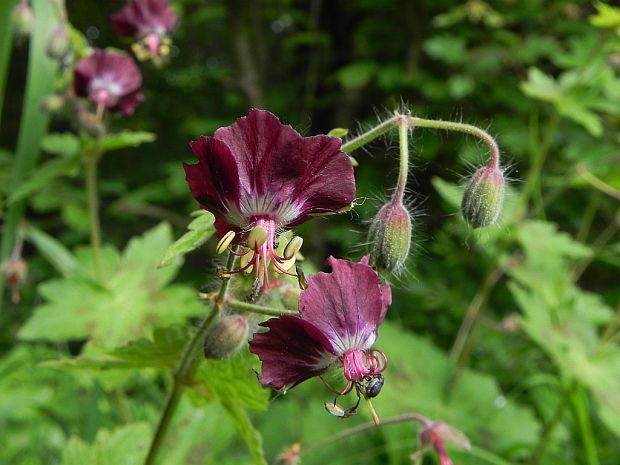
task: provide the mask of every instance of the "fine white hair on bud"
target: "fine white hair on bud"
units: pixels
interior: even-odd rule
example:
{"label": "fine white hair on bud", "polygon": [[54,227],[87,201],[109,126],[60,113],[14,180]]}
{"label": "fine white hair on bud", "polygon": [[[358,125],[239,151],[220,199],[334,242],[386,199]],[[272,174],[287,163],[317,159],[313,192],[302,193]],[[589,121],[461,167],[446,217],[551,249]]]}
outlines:
{"label": "fine white hair on bud", "polygon": [[217,323],[207,332],[204,342],[204,353],[206,358],[212,359],[223,360],[229,358],[239,352],[243,345],[248,339],[249,326],[247,320],[243,317],[239,315],[231,315],[224,318]]}
{"label": "fine white hair on bud", "polygon": [[381,208],[373,220],[369,230],[368,238],[370,246],[370,260],[372,265],[379,269],[391,272],[399,272],[404,266],[410,250],[412,231],[412,224],[410,214],[400,198],[394,198]]}
{"label": "fine white hair on bud", "polygon": [[503,173],[494,163],[490,165],[479,169],[473,175],[466,188],[462,200],[461,207],[461,211],[464,218],[472,227],[476,228],[490,226],[496,224],[500,217],[503,208],[505,185],[505,181]]}

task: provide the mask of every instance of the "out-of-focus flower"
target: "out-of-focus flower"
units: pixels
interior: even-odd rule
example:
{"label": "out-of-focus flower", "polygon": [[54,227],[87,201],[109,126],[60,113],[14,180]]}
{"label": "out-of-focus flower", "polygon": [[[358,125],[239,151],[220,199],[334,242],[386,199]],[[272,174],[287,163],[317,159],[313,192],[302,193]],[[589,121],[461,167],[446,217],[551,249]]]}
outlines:
{"label": "out-of-focus flower", "polygon": [[168,0],[130,0],[125,6],[111,17],[112,26],[120,37],[136,38],[137,42],[133,44],[132,49],[139,60],[154,59],[156,60],[169,54],[170,42],[168,35],[175,24],[177,19],[174,11],[171,7]]}
{"label": "out-of-focus flower", "polygon": [[30,35],[32,31],[34,20],[34,16],[28,0],[21,0],[19,4],[13,9],[12,22],[13,32],[18,40],[20,40]]}
{"label": "out-of-focus flower", "polygon": [[79,62],[74,72],[73,88],[76,95],[88,98],[99,107],[128,114],[132,114],[139,102],[144,99],[140,92],[142,81],[142,77],[139,69],[130,57],[122,54],[113,53],[100,49],[96,49],[90,57],[84,59]]}
{"label": "out-of-focus flower", "polygon": [[300,293],[299,316],[283,316],[260,324],[270,331],[255,334],[250,344],[250,351],[258,355],[263,364],[259,381],[276,389],[286,390],[312,377],[321,375],[333,367],[341,365],[347,386],[337,394],[345,395],[354,387],[365,397],[377,396],[380,385],[368,382],[378,378],[386,366],[387,360],[383,352],[372,348],[377,336],[377,329],[383,320],[391,300],[391,291],[389,285],[382,285],[376,272],[369,266],[367,256],[357,263],[330,257],[326,262],[333,268],[331,273],[320,273],[308,279],[308,287]]}
{"label": "out-of-focus flower", "polygon": [[303,137],[291,127],[282,124],[272,113],[263,110],[251,109],[247,117],[240,118],[230,126],[218,129],[212,137],[200,137],[189,145],[200,163],[192,165],[184,164],[188,184],[193,195],[200,204],[216,216],[216,227],[222,240],[218,246],[218,252],[223,252],[232,243],[244,246],[241,268],[232,272],[255,270],[256,278],[263,283],[268,282],[268,268],[271,263],[278,272],[286,272],[294,263],[294,258],[302,244],[300,238],[293,238],[284,248],[282,254],[278,253],[276,240],[280,233],[316,216],[334,213],[350,208],[355,194],[355,186],[352,163],[340,149],[341,139],[323,135]]}
{"label": "out-of-focus flower", "polygon": [[70,48],[70,42],[68,30],[65,24],[60,24],[50,35],[46,49],[47,54],[50,58],[57,59],[62,59],[66,55]]}
{"label": "out-of-focus flower", "polygon": [[427,418],[420,416],[419,422],[423,427],[419,434],[419,441],[420,451],[412,456],[412,459],[416,457],[421,453],[424,454],[428,449],[433,448],[436,452],[439,459],[440,465],[454,465],[447,453],[445,446],[445,442],[449,442],[462,449],[469,450],[471,446],[469,439],[459,430],[445,423],[433,421]]}
{"label": "out-of-focus flower", "polygon": [[5,261],[0,267],[0,273],[6,278],[8,287],[12,290],[12,302],[17,305],[21,299],[19,291],[20,287],[23,285],[27,278],[28,270],[27,264],[20,256],[12,256]]}

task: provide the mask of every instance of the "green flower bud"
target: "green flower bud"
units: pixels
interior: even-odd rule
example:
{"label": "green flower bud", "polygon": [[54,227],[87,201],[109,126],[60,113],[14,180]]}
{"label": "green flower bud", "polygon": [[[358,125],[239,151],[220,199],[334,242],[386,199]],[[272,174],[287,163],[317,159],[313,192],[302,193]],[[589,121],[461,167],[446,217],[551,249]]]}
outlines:
{"label": "green flower bud", "polygon": [[410,215],[400,199],[394,198],[379,210],[370,227],[368,237],[370,248],[370,260],[372,265],[390,272],[398,272],[403,268],[409,253],[411,243],[412,227]]}
{"label": "green flower bud", "polygon": [[204,353],[206,358],[221,360],[229,358],[239,352],[243,345],[247,342],[248,336],[248,323],[246,319],[239,315],[231,315],[224,318],[213,326],[206,334],[204,342]]}
{"label": "green flower bud", "polygon": [[465,190],[462,200],[461,209],[464,219],[474,228],[490,226],[498,222],[503,206],[505,185],[504,177],[500,169],[496,166],[491,165],[486,167],[481,168],[474,174]]}
{"label": "green flower bud", "polygon": [[19,38],[28,36],[32,32],[34,17],[32,10],[27,2],[22,1],[19,5],[16,6],[13,12],[12,20],[13,32]]}
{"label": "green flower bud", "polygon": [[61,24],[54,30],[49,38],[46,50],[47,55],[51,58],[56,59],[62,59],[69,50],[70,44],[68,32],[66,26]]}

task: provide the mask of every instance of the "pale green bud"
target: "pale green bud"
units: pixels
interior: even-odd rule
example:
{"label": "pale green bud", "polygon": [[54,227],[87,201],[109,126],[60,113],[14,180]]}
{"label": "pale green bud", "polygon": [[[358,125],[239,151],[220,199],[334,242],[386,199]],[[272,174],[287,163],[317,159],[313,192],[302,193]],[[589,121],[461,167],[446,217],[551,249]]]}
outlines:
{"label": "pale green bud", "polygon": [[474,228],[490,226],[497,223],[502,211],[504,198],[505,184],[503,173],[498,167],[493,165],[481,168],[473,175],[466,188],[462,200],[461,209],[464,219]]}
{"label": "pale green bud", "polygon": [[239,352],[248,339],[248,323],[246,319],[239,315],[231,315],[224,318],[217,323],[207,332],[204,342],[204,353],[206,358],[221,360],[229,358]]}
{"label": "pale green bud", "polygon": [[400,199],[394,198],[379,210],[370,227],[368,237],[370,245],[370,257],[371,265],[390,272],[399,272],[404,266],[410,250],[412,231],[412,224],[410,215]]}

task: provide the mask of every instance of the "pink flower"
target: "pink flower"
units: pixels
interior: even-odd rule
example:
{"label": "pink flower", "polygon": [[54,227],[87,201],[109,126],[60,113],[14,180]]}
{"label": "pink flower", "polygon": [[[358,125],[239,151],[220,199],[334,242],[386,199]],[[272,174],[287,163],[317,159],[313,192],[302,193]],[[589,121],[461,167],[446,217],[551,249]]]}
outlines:
{"label": "pink flower", "polygon": [[100,49],[95,49],[94,53],[89,57],[81,60],[75,68],[73,87],[75,95],[88,98],[98,106],[114,111],[119,111],[126,114],[132,114],[137,104],[144,99],[140,92],[142,77],[139,69],[130,57],[122,54],[113,53]]}
{"label": "pink flower", "polygon": [[272,113],[263,110],[251,109],[246,117],[240,118],[230,126],[218,129],[212,138],[203,136],[189,144],[199,163],[192,165],[184,164],[186,178],[193,196],[201,205],[216,216],[216,224],[220,237],[235,237],[235,243],[244,245],[248,248],[243,252],[245,263],[239,271],[254,268],[258,279],[266,280],[267,266],[271,263],[279,272],[285,272],[291,258],[277,255],[275,242],[277,235],[318,215],[331,214],[350,207],[355,194],[355,185],[352,165],[348,156],[340,150],[341,139],[322,135],[304,138],[291,127],[283,125]]}
{"label": "pink flower", "polygon": [[262,384],[285,390],[294,386],[309,378],[321,375],[333,367],[341,365],[348,385],[339,394],[347,394],[354,386],[367,397],[374,397],[379,391],[368,392],[363,390],[368,386],[367,381],[380,375],[387,363],[385,354],[371,347],[377,338],[377,329],[383,320],[391,300],[391,291],[389,285],[382,285],[376,272],[368,266],[368,258],[364,257],[359,264],[330,257],[326,262],[333,268],[331,273],[320,273],[308,279],[308,287],[300,294],[300,316],[285,316],[263,322],[261,326],[269,328],[269,332],[255,334],[250,344],[250,351],[258,355],[262,362],[262,372],[259,379]]}
{"label": "pink flower", "polygon": [[171,7],[168,0],[130,0],[125,6],[111,17],[112,26],[120,37],[132,37],[140,41],[138,47],[134,47],[134,51],[139,59],[144,59],[148,57],[158,57],[168,53],[167,35],[175,24],[177,19],[175,12]]}

